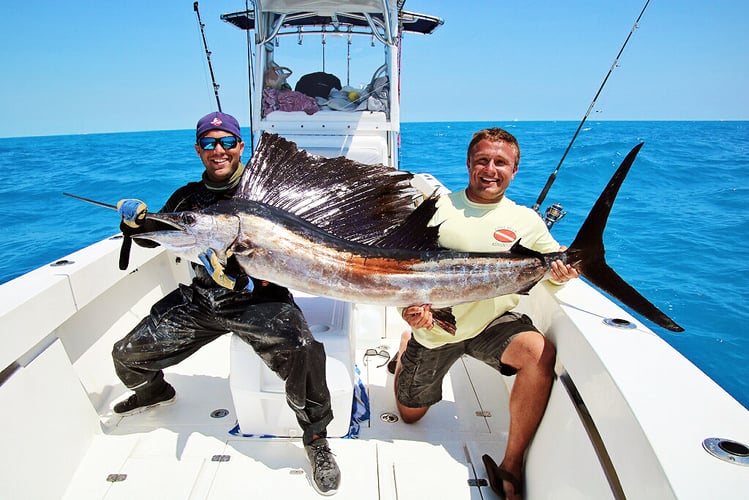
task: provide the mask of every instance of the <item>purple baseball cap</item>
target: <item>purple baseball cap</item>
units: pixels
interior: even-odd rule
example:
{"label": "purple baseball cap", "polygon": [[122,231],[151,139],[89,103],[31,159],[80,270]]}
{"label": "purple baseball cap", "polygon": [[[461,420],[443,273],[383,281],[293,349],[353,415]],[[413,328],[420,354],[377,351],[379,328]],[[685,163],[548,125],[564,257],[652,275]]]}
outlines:
{"label": "purple baseball cap", "polygon": [[196,139],[200,139],[204,134],[212,130],[221,130],[232,134],[241,140],[240,126],[236,118],[228,114],[220,112],[213,112],[206,115],[199,120],[197,124],[196,135]]}

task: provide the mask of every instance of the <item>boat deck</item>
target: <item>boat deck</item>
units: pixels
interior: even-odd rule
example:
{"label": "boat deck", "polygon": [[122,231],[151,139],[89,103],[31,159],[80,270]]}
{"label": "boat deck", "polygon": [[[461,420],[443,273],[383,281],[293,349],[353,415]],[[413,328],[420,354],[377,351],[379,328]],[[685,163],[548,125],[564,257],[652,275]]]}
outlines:
{"label": "boat deck", "polygon": [[[96,437],[64,497],[70,499],[116,499],[121,498],[202,499],[255,498],[321,498],[310,484],[310,469],[300,438],[272,438],[246,437],[229,433],[237,424],[229,384],[229,335],[208,345],[182,363],[165,371],[167,380],[176,387],[177,403],[123,418],[111,412],[111,406],[127,393],[123,385],[100,414],[103,433]],[[469,499],[496,498],[487,485],[481,455],[488,452],[499,461],[504,450],[507,428],[507,390],[495,371],[468,357],[455,364],[445,380],[442,402],[432,408],[420,422],[410,425],[387,417],[396,414],[393,392],[393,377],[382,364],[383,359],[374,357],[363,363],[364,348],[356,351],[357,364],[370,399],[371,420],[362,422],[359,438],[331,438],[331,446],[342,472],[342,483],[336,498],[377,499],[403,499],[432,498]],[[396,353],[398,339],[392,338],[372,346]],[[212,416],[213,411],[229,410],[224,417]]]}

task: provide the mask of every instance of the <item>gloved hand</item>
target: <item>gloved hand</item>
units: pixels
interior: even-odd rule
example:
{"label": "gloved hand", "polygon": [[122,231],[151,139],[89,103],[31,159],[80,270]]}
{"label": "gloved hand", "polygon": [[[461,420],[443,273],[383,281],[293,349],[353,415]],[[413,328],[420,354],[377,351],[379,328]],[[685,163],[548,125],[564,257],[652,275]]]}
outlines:
{"label": "gloved hand", "polygon": [[226,274],[223,266],[215,252],[210,248],[198,256],[207,271],[216,283],[230,290],[245,290],[250,292],[254,289],[254,285],[251,279],[245,274],[238,275],[236,278]]}
{"label": "gloved hand", "polygon": [[136,199],[122,199],[116,204],[117,210],[125,224],[133,228],[136,228],[143,224],[147,210],[147,206],[143,201]]}

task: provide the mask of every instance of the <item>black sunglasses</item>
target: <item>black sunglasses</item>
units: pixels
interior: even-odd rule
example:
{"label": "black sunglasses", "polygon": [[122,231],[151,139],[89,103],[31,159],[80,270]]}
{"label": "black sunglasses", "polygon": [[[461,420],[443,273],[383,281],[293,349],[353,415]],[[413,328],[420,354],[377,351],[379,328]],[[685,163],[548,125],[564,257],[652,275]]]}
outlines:
{"label": "black sunglasses", "polygon": [[377,368],[384,366],[389,362],[391,358],[389,353],[384,349],[374,349],[370,348],[365,351],[363,358],[364,364],[367,365],[368,363],[368,359],[373,356],[381,358],[385,360],[385,361],[378,365],[377,364]]}
{"label": "black sunglasses", "polygon": [[217,144],[220,143],[221,147],[225,150],[233,149],[238,146],[239,141],[237,137],[233,136],[227,136],[219,138],[204,137],[199,139],[199,145],[201,149],[206,150],[214,150]]}

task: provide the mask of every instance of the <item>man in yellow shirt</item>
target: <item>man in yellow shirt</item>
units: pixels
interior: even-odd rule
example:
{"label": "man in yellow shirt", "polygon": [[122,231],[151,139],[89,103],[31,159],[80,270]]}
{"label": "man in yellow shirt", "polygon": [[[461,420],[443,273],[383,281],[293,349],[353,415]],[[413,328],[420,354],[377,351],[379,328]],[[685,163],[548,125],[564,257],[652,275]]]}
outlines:
{"label": "man in yellow shirt", "polygon": [[[411,305],[402,310],[402,316],[412,329],[411,335],[404,335],[396,368],[395,389],[398,409],[404,422],[413,423],[422,418],[430,406],[440,401],[442,380],[454,362],[465,353],[484,362],[506,375],[516,375],[509,402],[510,426],[504,459],[498,467],[487,454],[484,458],[493,491],[504,498],[522,498],[523,457],[544,413],[554,376],[555,348],[533,325],[531,319],[511,310],[518,304],[519,296],[512,294],[470,303],[458,304],[452,308],[457,328],[453,335],[434,323],[430,304]],[[477,132],[468,146],[467,161],[470,182],[466,189],[440,198],[431,225],[439,225],[439,245],[454,250],[480,252],[506,252],[521,238],[523,246],[545,253],[563,250],[551,235],[542,219],[532,209],[517,205],[505,196],[505,191],[517,173],[520,156],[519,146],[514,136],[498,127]],[[559,285],[579,275],[574,268],[556,260],[550,273],[551,281]]]}

